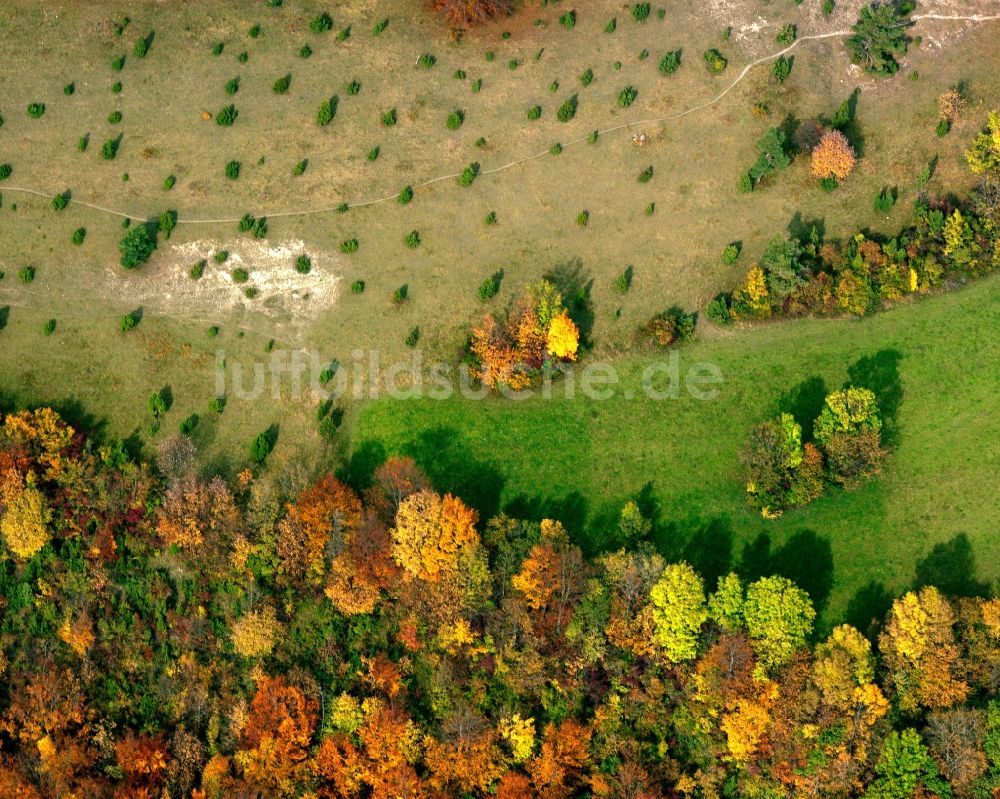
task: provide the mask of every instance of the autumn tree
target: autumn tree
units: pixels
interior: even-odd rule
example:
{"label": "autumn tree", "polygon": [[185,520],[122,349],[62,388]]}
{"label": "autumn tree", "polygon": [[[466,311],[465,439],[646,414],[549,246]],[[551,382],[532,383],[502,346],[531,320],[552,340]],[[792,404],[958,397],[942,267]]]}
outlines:
{"label": "autumn tree", "polygon": [[513,3],[509,0],[429,0],[434,11],[442,14],[449,27],[457,29],[466,29],[478,26],[497,18],[513,14]]}
{"label": "autumn tree", "polygon": [[938,114],[940,119],[948,123],[949,126],[954,124],[957,120],[959,115],[965,106],[965,101],[960,92],[956,89],[952,88],[938,96]]}
{"label": "autumn tree", "polygon": [[579,548],[570,543],[568,533],[560,522],[545,519],[541,524],[541,542],[532,548],[519,573],[512,578],[512,586],[521,594],[541,629],[553,631],[559,637],[571,620],[573,609],[583,591],[586,572],[586,565]]}
{"label": "autumn tree", "polygon": [[229,538],[238,525],[239,515],[232,495],[224,481],[216,476],[206,484],[191,473],[175,481],[166,491],[157,517],[157,532],[166,546],[174,546],[187,550],[199,549],[209,538],[214,546],[228,547]]}
{"label": "autumn tree", "polygon": [[747,630],[759,661],[758,674],[763,675],[788,662],[796,651],[804,646],[816,615],[809,596],[786,578],[780,576],[764,577],[749,585],[743,610]]}
{"label": "autumn tree", "polygon": [[844,180],[850,175],[856,165],[857,160],[856,153],[844,134],[838,130],[833,130],[825,133],[812,151],[811,156],[811,169],[814,176],[821,179],[833,178]]}
{"label": "autumn tree", "polygon": [[231,636],[234,649],[243,657],[252,658],[265,656],[271,652],[281,631],[281,626],[272,607],[268,606],[259,611],[252,611],[244,615],[233,624]]}
{"label": "autumn tree", "polygon": [[702,579],[689,564],[683,562],[668,565],[650,592],[656,640],[668,661],[675,663],[693,659],[697,654],[699,637],[702,625],[708,618]]}
{"label": "autumn tree", "polygon": [[475,527],[477,514],[459,499],[449,494],[442,497],[433,491],[423,490],[408,497],[400,503],[392,532],[392,555],[397,564],[415,578],[433,583],[454,570],[462,549],[478,547],[479,537]]}
{"label": "autumn tree", "polygon": [[988,117],[987,130],[979,134],[972,142],[969,149],[965,153],[967,161],[972,172],[976,174],[983,174],[1000,169],[1000,112],[991,111]]}
{"label": "autumn tree", "polygon": [[27,560],[37,553],[50,539],[50,524],[52,520],[52,514],[44,494],[35,486],[26,482],[17,472],[10,472],[5,475],[0,475],[0,534],[10,551],[20,560]]}
{"label": "autumn tree", "polygon": [[666,567],[663,558],[655,553],[646,551],[632,552],[620,551],[603,556],[599,562],[604,572],[603,578],[610,595],[610,606],[605,635],[611,644],[640,656],[651,656],[655,650],[657,637],[654,608],[650,598],[652,590],[663,575]]}

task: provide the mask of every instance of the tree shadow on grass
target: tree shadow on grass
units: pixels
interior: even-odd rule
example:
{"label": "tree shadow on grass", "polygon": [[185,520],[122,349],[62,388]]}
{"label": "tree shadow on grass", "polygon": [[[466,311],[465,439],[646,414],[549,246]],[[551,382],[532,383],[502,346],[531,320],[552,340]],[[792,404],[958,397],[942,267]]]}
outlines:
{"label": "tree shadow on grass", "polygon": [[874,641],[892,605],[894,597],[882,582],[873,580],[861,587],[849,601],[843,619],[844,623],[852,625],[870,639]]}
{"label": "tree shadow on grass", "polygon": [[829,540],[808,529],[804,529],[795,533],[782,545],[772,552],[770,538],[765,532],[744,546],[739,572],[750,583],[765,576],[778,575],[786,577],[808,593],[818,614],[824,610],[833,586],[834,568],[832,550]]}
{"label": "tree shadow on grass", "polygon": [[795,420],[801,427],[804,442],[812,440],[814,423],[824,407],[825,399],[829,391],[823,378],[816,376],[812,376],[801,382],[778,398],[778,413],[787,413],[793,416]]}
{"label": "tree shadow on grass", "polygon": [[568,532],[571,540],[579,546],[588,557],[592,557],[608,549],[609,538],[596,533],[596,525],[587,526],[589,503],[585,496],[579,491],[572,491],[560,497],[520,494],[504,504],[503,511],[512,517],[533,521],[540,521],[544,519],[553,519],[562,523]]}
{"label": "tree shadow on grass", "polygon": [[360,494],[372,484],[374,472],[387,459],[387,453],[381,442],[373,439],[367,439],[354,448],[346,462],[337,469],[336,477]]}
{"label": "tree shadow on grass", "polygon": [[899,409],[904,395],[899,372],[899,365],[902,360],[902,353],[895,349],[883,349],[871,355],[863,357],[848,368],[849,385],[869,388],[875,393],[883,421],[882,438],[884,445],[891,447],[896,446],[899,441],[900,432],[897,421]]}
{"label": "tree shadow on grass", "polygon": [[593,281],[585,271],[581,259],[572,259],[557,266],[545,275],[545,279],[553,283],[560,292],[570,317],[578,327],[580,334],[580,346],[589,350],[593,345],[591,334],[596,317],[591,296]]}
{"label": "tree shadow on grass", "polygon": [[915,589],[933,585],[946,595],[966,597],[981,596],[990,596],[990,584],[976,579],[976,567],[975,556],[971,542],[965,533],[960,533],[949,540],[935,545],[927,556],[917,562],[915,569]]}

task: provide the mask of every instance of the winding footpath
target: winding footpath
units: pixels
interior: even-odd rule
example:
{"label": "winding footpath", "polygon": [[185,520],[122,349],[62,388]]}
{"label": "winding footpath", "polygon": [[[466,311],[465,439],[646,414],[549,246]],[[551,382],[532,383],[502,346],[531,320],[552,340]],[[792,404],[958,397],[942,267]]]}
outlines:
{"label": "winding footpath", "polygon": [[[775,60],[791,51],[803,42],[844,37],[852,34],[853,30],[847,29],[818,34],[800,36],[788,46],[783,49],[748,63],[734,80],[717,95],[709,100],[680,112],[660,117],[635,120],[597,131],[598,136],[608,135],[628,128],[672,121],[711,107],[723,99],[756,67]],[[256,214],[270,219],[325,214],[337,211],[345,205],[350,209],[375,205],[396,200],[397,194],[390,195],[354,202],[307,209]],[[921,20],[961,21],[980,23],[1000,21],[1000,15],[956,15],[924,14],[911,16],[903,24],[907,27]],[[549,155],[549,149],[479,172],[480,176],[495,174]],[[147,218],[80,200],[71,199],[70,203],[115,216],[141,222]],[[228,218],[198,219],[178,217],[177,225],[225,224],[241,222],[242,216]],[[462,173],[451,173],[426,180],[412,186],[415,191],[443,181],[457,179]],[[2,191],[27,194],[50,199],[52,194],[25,187],[3,186]],[[585,142],[592,133],[569,141],[562,145],[563,149]]]}

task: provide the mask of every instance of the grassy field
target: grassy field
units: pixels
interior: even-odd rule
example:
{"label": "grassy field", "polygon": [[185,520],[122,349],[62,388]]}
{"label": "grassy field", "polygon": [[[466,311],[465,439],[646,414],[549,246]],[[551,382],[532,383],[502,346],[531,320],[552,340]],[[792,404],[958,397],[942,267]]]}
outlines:
{"label": "grassy field", "polygon": [[[441,488],[459,493],[487,515],[503,510],[535,517],[552,515],[565,521],[578,541],[590,551],[615,546],[618,510],[627,499],[638,496],[657,518],[655,541],[666,555],[690,559],[710,579],[734,566],[749,574],[779,570],[808,588],[830,622],[847,618],[863,628],[889,596],[917,582],[932,581],[960,594],[981,589],[1000,575],[997,537],[1000,500],[993,489],[1000,470],[1000,423],[995,412],[1000,347],[995,332],[1000,321],[1000,282],[994,279],[861,321],[804,321],[768,326],[682,348],[681,374],[696,361],[716,364],[725,379],[716,400],[695,400],[682,390],[678,399],[652,400],[636,389],[652,355],[620,361],[621,386],[615,397],[602,401],[551,399],[378,401],[364,408],[355,431],[354,476],[363,476],[369,464],[389,453],[412,454]],[[809,506],[768,522],[746,506],[740,480],[739,451],[750,427],[779,410],[791,410],[808,429],[825,393],[849,382],[872,387],[879,395],[893,452],[884,476],[851,493],[836,489]]]}

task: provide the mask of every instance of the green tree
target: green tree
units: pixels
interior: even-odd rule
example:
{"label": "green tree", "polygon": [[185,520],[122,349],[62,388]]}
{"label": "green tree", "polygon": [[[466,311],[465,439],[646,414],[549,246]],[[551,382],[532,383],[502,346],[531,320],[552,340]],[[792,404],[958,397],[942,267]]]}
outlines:
{"label": "green tree", "polygon": [[733,572],[719,578],[716,591],[708,598],[708,616],[727,632],[734,632],[743,626],[743,608],[745,599],[743,582],[738,575]]}
{"label": "green tree", "polygon": [[675,663],[692,659],[697,656],[698,640],[701,627],[708,617],[702,579],[689,564],[682,562],[667,566],[650,593],[656,641],[663,649],[668,660]]}
{"label": "green tree", "polygon": [[126,269],[133,269],[147,261],[156,248],[156,242],[150,235],[145,225],[138,225],[129,229],[119,243],[119,251],[121,255],[121,265]]}
{"label": "green tree", "polygon": [[808,594],[785,577],[773,576],[763,578],[749,585],[743,611],[747,630],[754,650],[759,660],[757,671],[760,677],[790,661],[795,651],[803,647],[811,631],[816,614]]}
{"label": "green tree", "polygon": [[177,219],[177,215],[176,211],[168,210],[161,213],[158,222],[158,230],[163,233],[165,238],[169,239],[171,233],[176,225]]}
{"label": "green tree", "polygon": [[272,449],[272,444],[267,432],[262,432],[255,437],[250,446],[250,455],[252,460],[257,463],[263,463],[270,453]]}
{"label": "green tree", "polygon": [[648,535],[652,527],[651,522],[643,516],[641,510],[635,501],[629,501],[622,508],[619,519],[619,533],[626,544],[633,545]]}
{"label": "green tree", "polygon": [[847,40],[847,46],[853,61],[872,74],[890,76],[898,72],[899,64],[894,56],[905,54],[907,49],[907,38],[903,24],[904,15],[896,2],[874,2],[869,6],[861,9],[858,21],[852,28],[855,34]]}
{"label": "green tree", "polygon": [[780,128],[773,127],[757,142],[758,158],[749,171],[749,176],[755,184],[771,172],[782,170],[792,163],[785,149],[786,143],[786,136]]}
{"label": "green tree", "polygon": [[864,799],[911,799],[918,796],[937,796],[941,799],[950,799],[952,791],[947,782],[941,778],[938,769],[927,748],[923,743],[918,732],[912,729],[905,729],[901,733],[893,732],[886,738],[879,760],[875,767],[876,777],[864,795]]}

